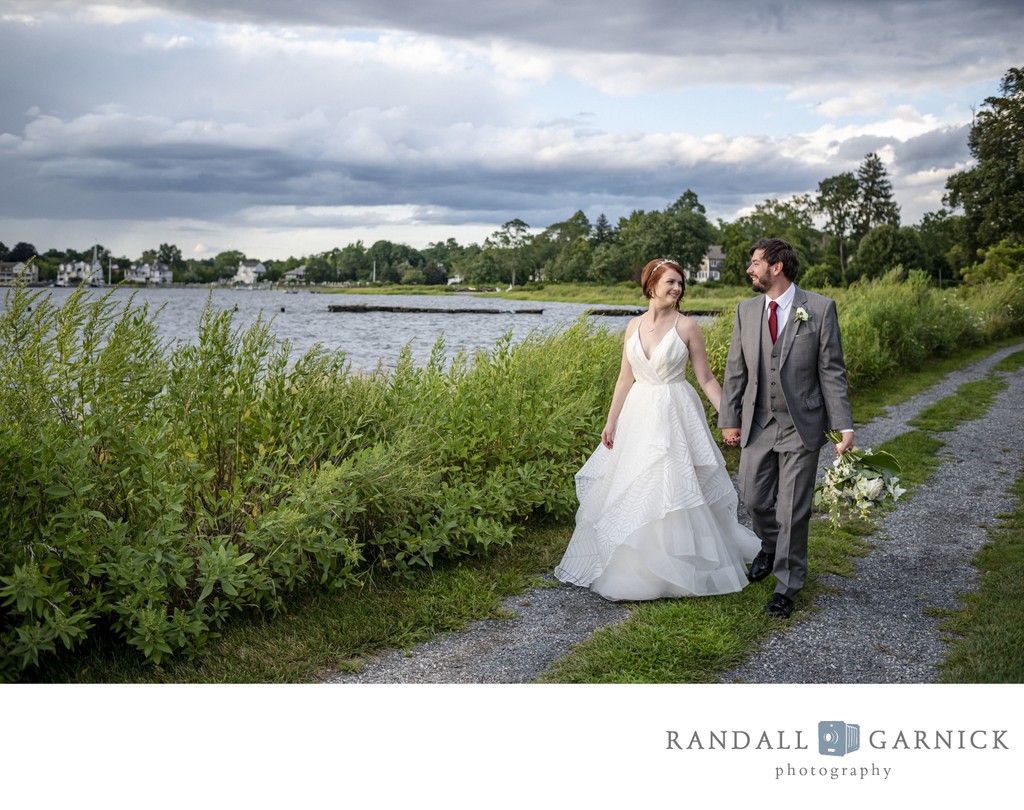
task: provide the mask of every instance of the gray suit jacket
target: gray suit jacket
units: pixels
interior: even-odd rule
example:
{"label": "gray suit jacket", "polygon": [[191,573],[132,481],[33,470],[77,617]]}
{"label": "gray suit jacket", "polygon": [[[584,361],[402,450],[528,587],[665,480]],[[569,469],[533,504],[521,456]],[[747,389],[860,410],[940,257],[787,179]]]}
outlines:
{"label": "gray suit jacket", "polygon": [[[789,321],[783,330],[780,376],[784,396],[796,429],[804,446],[811,450],[819,449],[827,440],[825,431],[832,429],[854,428],[848,397],[846,374],[835,302],[824,296],[796,288]],[[727,358],[718,426],[741,428],[741,446],[745,446],[751,433],[757,394],[764,312],[764,296],[758,295],[740,303],[737,308],[734,329]],[[806,323],[793,321],[797,308],[803,308],[810,316]]]}

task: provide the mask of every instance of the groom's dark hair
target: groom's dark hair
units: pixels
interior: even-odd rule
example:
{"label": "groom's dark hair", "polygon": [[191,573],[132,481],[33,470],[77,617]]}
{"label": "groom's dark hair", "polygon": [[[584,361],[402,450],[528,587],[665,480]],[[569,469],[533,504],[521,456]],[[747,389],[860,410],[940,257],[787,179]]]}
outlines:
{"label": "groom's dark hair", "polygon": [[759,249],[763,250],[763,256],[769,265],[781,262],[783,266],[783,275],[792,282],[796,280],[799,270],[800,261],[796,250],[787,242],[781,239],[773,238],[762,238],[750,248],[750,256]]}

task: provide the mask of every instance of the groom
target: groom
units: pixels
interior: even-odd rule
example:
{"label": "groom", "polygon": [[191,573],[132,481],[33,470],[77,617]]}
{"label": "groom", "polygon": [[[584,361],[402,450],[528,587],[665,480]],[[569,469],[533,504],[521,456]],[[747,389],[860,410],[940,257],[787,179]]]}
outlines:
{"label": "groom", "polygon": [[854,445],[854,432],[835,302],[826,297],[799,289],[795,284],[800,262],[795,249],[784,240],[763,238],[752,247],[747,272],[759,296],[739,303],[726,365],[718,423],[726,444],[743,446],[739,468],[740,496],[752,519],[754,531],[761,540],[761,550],[752,562],[749,579],[757,582],[773,572],[778,583],[765,611],[771,616],[789,618],[795,597],[806,582],[808,531],[820,448],[826,443],[828,429],[843,432],[837,455]]}

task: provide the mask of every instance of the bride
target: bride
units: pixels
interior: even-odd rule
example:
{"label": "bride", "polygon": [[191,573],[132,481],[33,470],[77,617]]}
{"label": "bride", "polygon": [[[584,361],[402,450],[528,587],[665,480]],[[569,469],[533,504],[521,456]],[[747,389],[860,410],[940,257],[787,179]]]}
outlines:
{"label": "bride", "polygon": [[717,412],[722,389],[710,370],[703,335],[695,320],[678,312],[685,287],[684,274],[677,263],[662,258],[648,263],[641,274],[641,287],[649,303],[648,312],[628,322],[621,366],[600,444],[575,477],[579,503],[575,531],[554,576],[560,580],[589,588],[610,600],[640,600],[728,593],[740,590],[748,583],[746,566],[760,549],[760,540],[736,518],[738,500],[721,453],[710,432],[703,404],[685,376],[688,360],[700,386]]}

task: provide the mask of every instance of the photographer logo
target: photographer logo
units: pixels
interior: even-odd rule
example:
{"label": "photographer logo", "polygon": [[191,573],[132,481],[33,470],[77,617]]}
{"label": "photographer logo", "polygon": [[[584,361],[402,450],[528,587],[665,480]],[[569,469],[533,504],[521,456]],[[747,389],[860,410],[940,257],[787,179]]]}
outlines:
{"label": "photographer logo", "polygon": [[850,724],[839,721],[820,721],[818,725],[818,735],[819,751],[821,755],[841,757],[858,750],[860,745],[860,727],[856,724]]}

